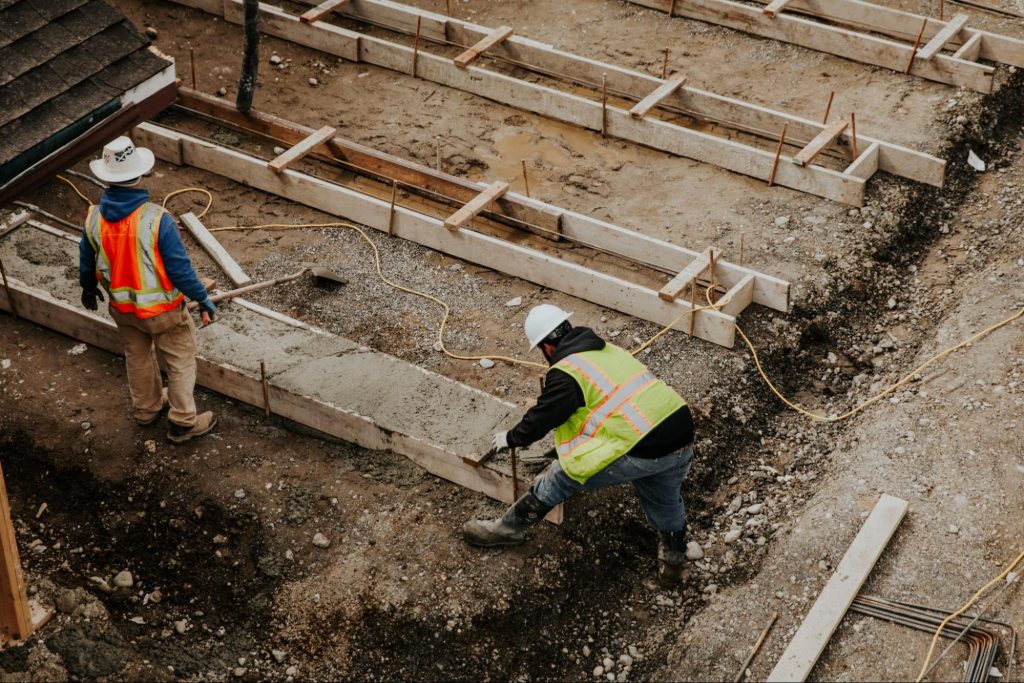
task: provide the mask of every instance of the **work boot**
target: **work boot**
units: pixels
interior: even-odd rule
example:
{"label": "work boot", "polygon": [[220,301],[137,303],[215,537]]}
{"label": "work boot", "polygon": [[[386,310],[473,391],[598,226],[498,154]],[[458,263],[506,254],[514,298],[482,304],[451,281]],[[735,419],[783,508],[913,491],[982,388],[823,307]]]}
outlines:
{"label": "work boot", "polygon": [[552,508],[541,501],[532,492],[528,492],[506,511],[502,517],[491,520],[469,520],[463,527],[464,538],[469,544],[479,547],[498,547],[519,545],[524,541],[526,529],[543,518]]}
{"label": "work boot", "polygon": [[156,422],[169,408],[169,401],[166,387],[162,393],[162,402],[161,407],[157,412],[136,410],[133,415],[133,418],[138,425],[143,426],[148,426]]}
{"label": "work boot", "polygon": [[213,430],[217,423],[217,419],[212,412],[208,411],[198,415],[195,424],[190,428],[177,425],[171,423],[170,430],[167,434],[167,439],[171,442],[177,444],[181,444],[193,439],[206,435]]}
{"label": "work boot", "polygon": [[660,584],[667,588],[677,587],[682,581],[685,569],[686,531],[685,526],[682,530],[669,533],[659,532],[658,563],[658,576]]}

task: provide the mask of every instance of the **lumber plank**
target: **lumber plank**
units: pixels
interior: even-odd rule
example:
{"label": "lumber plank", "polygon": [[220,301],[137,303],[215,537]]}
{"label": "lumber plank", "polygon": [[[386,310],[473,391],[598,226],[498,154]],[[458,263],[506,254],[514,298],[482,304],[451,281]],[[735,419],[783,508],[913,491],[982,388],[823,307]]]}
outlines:
{"label": "lumber plank", "polygon": [[878,169],[879,152],[880,148],[877,143],[872,143],[868,148],[862,151],[857,159],[850,164],[844,171],[844,174],[855,176],[866,180],[872,176]]}
{"label": "lumber plank", "polygon": [[972,61],[979,57],[983,40],[981,32],[976,32],[956,50],[953,55],[955,58]]}
{"label": "lumber plank", "polygon": [[[853,60],[903,72],[912,51],[911,46],[885,38],[807,19],[787,12],[772,18],[765,16],[760,9],[732,0],[688,0],[677,5],[675,14],[790,43]],[[935,59],[924,62],[915,69],[914,75],[935,81],[968,88],[987,94],[992,91],[994,68],[938,54]],[[635,4],[664,10],[666,0],[628,0]]]}
{"label": "lumber plank", "polygon": [[331,13],[352,0],[326,0],[313,8],[303,13],[299,18],[304,23],[312,23]]}
{"label": "lumber plank", "polygon": [[[447,451],[438,445],[379,425],[371,418],[279,386],[272,377],[269,384],[270,402],[275,413],[321,432],[373,449],[390,450],[403,455],[433,474],[505,503],[513,503],[510,473],[490,464],[476,467],[463,463],[460,455]],[[123,343],[113,322],[99,314],[75,307],[41,290],[12,279],[11,287],[17,293],[19,313],[28,320],[117,355],[123,355]],[[197,383],[233,399],[259,407],[263,406],[263,388],[260,378],[232,365],[213,361],[199,354],[197,358]],[[561,506],[547,516],[548,521],[560,523],[564,517]],[[0,287],[0,310],[10,311],[6,293]],[[523,491],[530,484],[520,481]]]}
{"label": "lumber plank", "polygon": [[10,216],[2,223],[0,223],[0,239],[31,219],[31,214],[26,210],[23,209]]}
{"label": "lumber plank", "polygon": [[748,275],[731,287],[718,301],[719,310],[728,315],[736,317],[752,302],[754,283],[754,276]]}
{"label": "lumber plank", "polygon": [[768,682],[805,681],[820,655],[908,510],[907,501],[883,493],[832,575],[774,668],[767,678]]}
{"label": "lumber plank", "polygon": [[789,4],[791,0],[772,0],[762,11],[767,17],[774,17],[782,11]]}
{"label": "lumber plank", "polygon": [[504,195],[509,189],[508,183],[501,181],[496,181],[490,185],[444,221],[444,226],[450,230],[457,230],[466,225],[488,205],[494,200]]}
{"label": "lumber plank", "polygon": [[686,77],[679,77],[677,78],[669,79],[649,95],[634,106],[629,112],[630,116],[637,119],[642,119],[648,114],[650,110],[656,106],[663,100],[684,85]]}
{"label": "lumber plank", "polygon": [[827,146],[833,143],[838,136],[842,134],[849,125],[848,121],[842,120],[837,120],[828,124],[823,131],[819,134],[792,158],[792,162],[799,166],[804,166],[808,164]]}
{"label": "lumber plank", "polygon": [[[698,252],[602,221],[593,217],[556,207],[509,191],[498,202],[504,212],[552,229],[560,226],[567,235],[599,248],[676,272],[698,256]],[[430,168],[337,137],[327,143],[339,147],[335,150],[351,163],[388,178],[395,178],[413,187],[420,186],[432,193],[438,193],[468,201],[487,186],[438,172]],[[239,130],[255,131],[292,144],[314,130],[252,109],[246,116],[232,106],[213,96],[183,88],[178,92],[181,103],[189,109],[217,117],[221,122],[233,125]],[[788,282],[724,261],[717,261],[716,274],[723,286],[728,287],[750,274],[754,279],[754,303],[788,313],[790,286]],[[161,137],[171,137],[174,132],[167,130]],[[549,218],[556,222],[550,225],[543,221]]]}
{"label": "lumber plank", "polygon": [[197,217],[190,212],[181,215],[180,219],[188,231],[199,244],[225,273],[236,287],[242,287],[253,283],[251,278],[246,274],[235,260]]}
{"label": "lumber plank", "polygon": [[658,294],[659,298],[666,301],[674,301],[700,277],[702,273],[710,267],[712,256],[717,260],[721,252],[713,247],[709,247],[686,267],[661,288]]}
{"label": "lumber plank", "polygon": [[453,60],[456,66],[462,67],[466,67],[475,61],[482,54],[508,39],[514,32],[512,28],[507,26],[500,26],[485,37],[459,55]]}
{"label": "lumber plank", "polygon": [[[0,634],[8,640],[25,640],[32,634],[33,623],[17,545],[17,538],[11,516],[6,486],[2,468],[0,468]],[[28,317],[23,310],[23,300],[19,297],[18,310],[20,317]],[[14,281],[9,281],[9,285],[13,289]]]}
{"label": "lumber plank", "polygon": [[967,15],[959,14],[947,23],[945,27],[929,40],[929,42],[917,52],[915,59],[925,61],[929,60],[942,50],[948,42],[962,30],[964,29],[968,19]]}
{"label": "lumber plank", "polygon": [[[665,326],[689,309],[688,301],[665,302],[658,298],[652,289],[566,261],[551,254],[474,231],[444,229],[442,220],[399,206],[394,211],[394,234],[432,249],[547,287]],[[241,152],[224,148],[177,132],[188,164],[381,231],[386,231],[391,212],[389,201],[366,195],[290,169],[281,175],[273,174],[262,161]],[[695,315],[694,336],[731,348],[735,340],[735,319],[715,311],[702,311]],[[145,144],[150,138],[163,136],[165,129],[149,122],[135,127],[136,144]]]}
{"label": "lumber plank", "polygon": [[334,137],[337,131],[334,127],[324,126],[290,148],[274,159],[266,163],[273,172],[280,174],[291,164],[308,154],[316,147],[324,143],[329,139]]}

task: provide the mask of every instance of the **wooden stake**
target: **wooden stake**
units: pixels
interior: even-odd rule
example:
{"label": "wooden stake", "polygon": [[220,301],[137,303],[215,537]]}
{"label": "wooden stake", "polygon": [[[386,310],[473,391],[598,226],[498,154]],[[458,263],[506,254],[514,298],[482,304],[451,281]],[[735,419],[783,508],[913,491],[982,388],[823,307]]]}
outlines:
{"label": "wooden stake", "polygon": [[398,187],[398,180],[393,180],[392,194],[391,199],[387,233],[390,237],[393,233],[393,230],[395,213],[395,209]]}
{"label": "wooden stake", "polygon": [[190,48],[190,55],[191,77],[191,82],[193,90],[197,89],[196,82],[196,74],[194,54],[194,48]]}
{"label": "wooden stake", "polygon": [[940,21],[944,21],[944,0],[939,0],[939,15]]}
{"label": "wooden stake", "polygon": [[785,140],[786,133],[788,128],[788,121],[783,127],[776,153],[768,180],[768,186],[770,187],[773,185],[779,161]]}
{"label": "wooden stake", "polygon": [[853,159],[855,162],[858,157],[857,137],[856,130],[856,124],[855,113],[852,111],[850,115],[851,125],[852,147]]}
{"label": "wooden stake", "polygon": [[710,252],[709,265],[710,283],[711,285],[709,299],[709,303],[714,304],[717,298],[717,285],[715,273],[715,258],[716,250],[712,249]]}
{"label": "wooden stake", "polygon": [[33,630],[30,607],[28,602],[16,540],[16,536],[11,517],[5,481],[0,468],[0,554],[0,630],[0,634],[11,640],[25,640],[30,636]]}
{"label": "wooden stake", "polygon": [[676,8],[676,0],[671,0],[671,1],[669,9],[668,14],[670,17],[674,16],[675,6]]}
{"label": "wooden stake", "polygon": [[831,108],[835,94],[835,90],[830,91],[824,116],[822,122],[823,124],[827,124],[830,113]]}
{"label": "wooden stake", "polygon": [[261,380],[264,403],[265,416],[269,419],[271,416],[271,411],[269,393],[269,386],[266,374],[265,362],[261,359],[260,364]]}
{"label": "wooden stake", "polygon": [[435,169],[439,171],[441,170],[441,136],[435,136]]}
{"label": "wooden stake", "polygon": [[413,49],[411,75],[415,78],[417,69],[418,51],[419,41],[421,29],[422,16],[418,15]]}
{"label": "wooden stake", "polygon": [[446,15],[450,17],[451,16],[450,0],[445,0]]}
{"label": "wooden stake", "polygon": [[927,26],[928,19],[926,16],[916,39],[905,70],[905,74],[909,74],[913,65],[914,60],[918,51],[924,32]]}
{"label": "wooden stake", "polygon": [[669,47],[665,47],[663,50],[664,54],[663,65],[661,76],[662,81],[667,79],[667,70],[669,54]]}
{"label": "wooden stake", "polygon": [[741,232],[739,242],[739,250],[738,265],[742,267],[744,262],[744,251],[745,233]]}
{"label": "wooden stake", "polygon": [[690,290],[690,314],[691,312],[689,323],[689,336],[693,337],[696,313],[695,299],[697,284],[696,278],[691,285]]}
{"label": "wooden stake", "polygon": [[603,139],[607,134],[607,72],[602,77],[602,109],[601,132]]}
{"label": "wooden stake", "polygon": [[16,304],[9,285],[6,274],[3,267],[2,261],[0,261],[0,278],[2,278],[4,287],[5,287],[7,298],[10,303],[11,314],[15,321],[19,320]]}
{"label": "wooden stake", "polygon": [[521,160],[523,178],[524,182],[525,193],[528,198],[530,197],[530,191],[528,179],[526,159]]}

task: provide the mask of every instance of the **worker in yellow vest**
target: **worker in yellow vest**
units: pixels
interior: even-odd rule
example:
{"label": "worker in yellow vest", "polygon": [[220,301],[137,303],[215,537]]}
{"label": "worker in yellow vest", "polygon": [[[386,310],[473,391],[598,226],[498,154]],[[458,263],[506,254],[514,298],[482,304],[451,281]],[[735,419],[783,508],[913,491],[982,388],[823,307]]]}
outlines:
{"label": "worker in yellow vest", "polygon": [[527,447],[554,429],[557,458],[535,479],[528,493],[517,501],[497,520],[469,520],[462,529],[467,542],[484,548],[522,544],[526,529],[575,493],[628,482],[634,485],[647,518],[659,533],[659,578],[664,585],[676,585],[682,576],[686,549],[686,519],[681,490],[693,457],[694,429],[690,410],[683,399],[626,350],[604,341],[589,328],[572,326],[568,321],[571,314],[546,303],[530,310],[524,325],[531,349],[539,346],[550,366],[540,398],[513,429],[494,434],[494,450]]}
{"label": "worker in yellow vest", "polygon": [[[178,444],[209,433],[217,423],[212,412],[197,413],[193,392],[197,373],[195,324],[185,307],[185,296],[199,303],[203,324],[208,324],[215,316],[216,307],[195,272],[183,246],[175,219],[159,205],[149,202],[149,192],[136,186],[155,164],[152,151],[137,147],[124,135],[105,145],[102,158],[91,162],[90,169],[96,177],[109,184],[98,206],[90,206],[80,246],[79,274],[83,305],[93,311],[104,298],[98,286],[102,285],[110,298],[109,312],[123,341],[135,422],[143,426],[155,423],[166,410],[170,424],[167,439]],[[158,357],[164,362],[169,386],[163,390]]]}

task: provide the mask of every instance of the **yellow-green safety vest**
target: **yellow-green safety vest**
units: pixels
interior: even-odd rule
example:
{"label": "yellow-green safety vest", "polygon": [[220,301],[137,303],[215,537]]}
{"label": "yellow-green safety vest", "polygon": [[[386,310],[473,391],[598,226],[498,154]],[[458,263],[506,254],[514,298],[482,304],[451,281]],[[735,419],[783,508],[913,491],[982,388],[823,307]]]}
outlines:
{"label": "yellow-green safety vest", "polygon": [[673,389],[653,375],[644,364],[637,360],[628,351],[607,342],[603,349],[572,354],[551,366],[574,377],[583,392],[584,404],[562,425],[555,430],[555,444],[562,470],[571,478],[581,484],[632,449],[646,435],[686,403]]}

